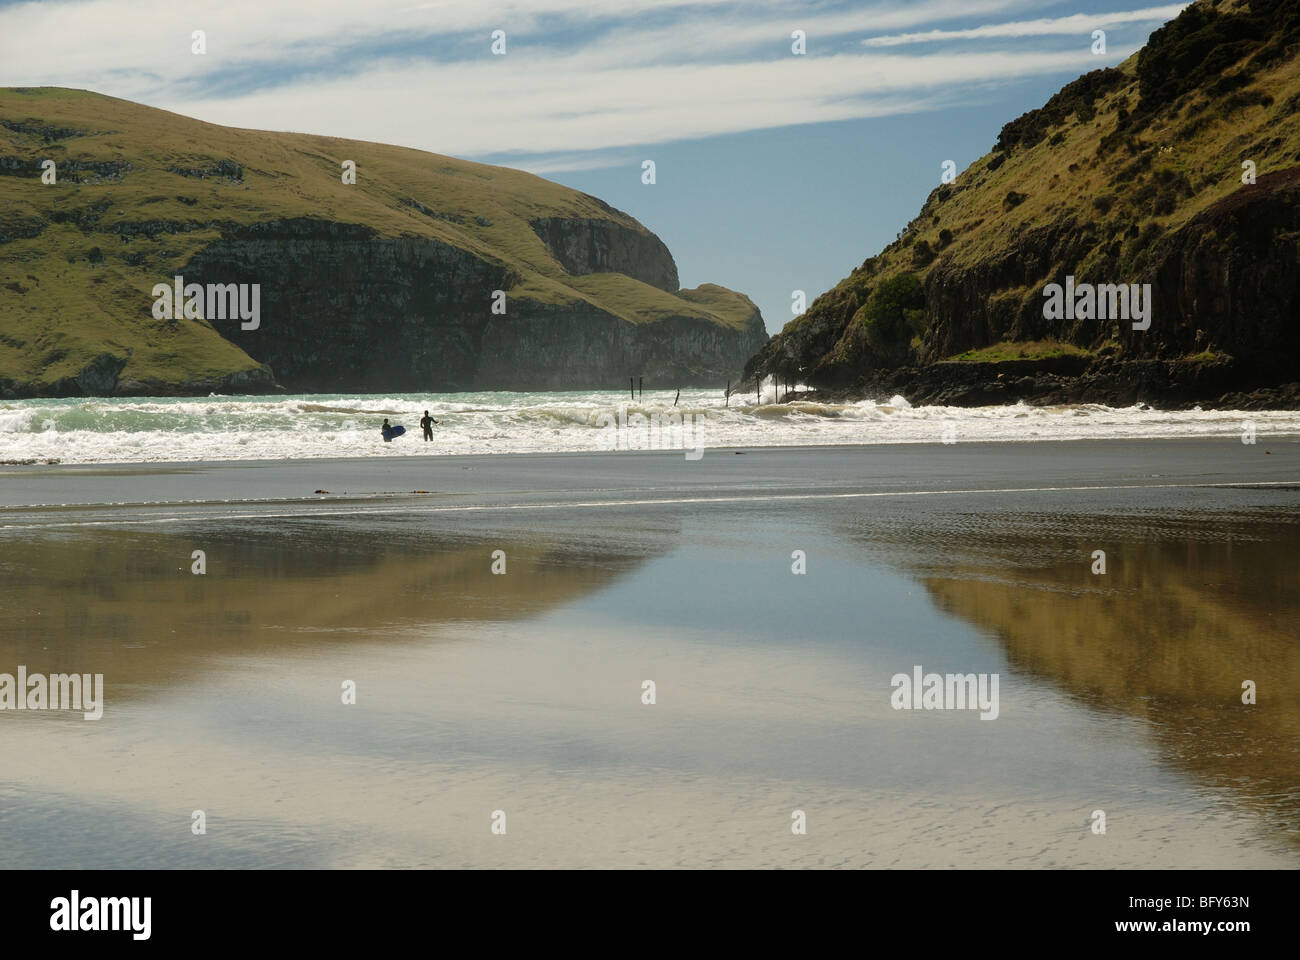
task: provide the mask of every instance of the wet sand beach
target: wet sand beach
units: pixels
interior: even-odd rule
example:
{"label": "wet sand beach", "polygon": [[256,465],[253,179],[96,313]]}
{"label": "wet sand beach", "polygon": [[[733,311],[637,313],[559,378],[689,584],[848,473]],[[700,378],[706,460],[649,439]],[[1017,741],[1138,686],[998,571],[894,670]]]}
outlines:
{"label": "wet sand beach", "polygon": [[[699,462],[666,452],[0,468],[0,673],[103,673],[106,693],[102,720],[67,711],[0,711],[0,867],[1292,867],[1300,865],[1300,508],[1300,439],[1270,437],[1253,446],[1227,439],[708,450]],[[971,709],[894,710],[890,678],[913,670],[998,676],[997,719]],[[806,815],[807,835],[791,833],[793,811]],[[1242,682],[1255,683],[1257,703],[1242,704]],[[190,831],[195,810],[206,814],[206,834]]]}

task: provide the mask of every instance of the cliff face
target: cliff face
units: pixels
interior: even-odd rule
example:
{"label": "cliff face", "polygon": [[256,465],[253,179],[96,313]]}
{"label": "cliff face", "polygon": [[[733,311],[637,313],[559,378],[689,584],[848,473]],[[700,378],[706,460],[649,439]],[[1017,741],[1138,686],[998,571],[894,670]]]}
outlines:
{"label": "cliff face", "polygon": [[474,375],[491,307],[490,291],[509,286],[506,269],[433,238],[383,237],[364,227],[302,219],[268,222],[230,231],[206,246],[182,269],[186,282],[205,284],[238,275],[261,285],[260,324],[256,330],[243,330],[239,318],[210,320],[217,331],[257,361],[267,364],[284,387],[293,392],[404,392],[430,389],[463,390],[476,386]]}
{"label": "cliff face", "polygon": [[542,218],[531,221],[531,225],[551,253],[569,274],[621,273],[670,293],[678,291],[678,275],[676,266],[666,246],[655,236],[647,231],[637,231],[614,221],[591,219]]}
{"label": "cliff face", "polygon": [[1194,217],[1182,229],[1158,245],[1149,274],[1163,322],[1158,329],[1159,343],[1166,354],[1193,353],[1213,343],[1231,344],[1234,356],[1264,373],[1297,376],[1296,362],[1300,357],[1300,325],[1296,311],[1300,301],[1300,165],[1287,170],[1262,175],[1250,189],[1243,187]]}
{"label": "cliff face", "polygon": [[[1067,220],[1053,227],[1027,231],[996,258],[972,265],[940,260],[925,280],[927,330],[919,360],[933,362],[1005,340],[1030,341],[1050,338],[1084,346],[1113,340],[1128,358],[1172,360],[1217,347],[1264,377],[1297,372],[1293,364],[1300,349],[1300,327],[1294,322],[1296,302],[1300,301],[1300,257],[1296,257],[1300,228],[1300,166],[1260,175],[1254,185],[1243,185],[1187,220],[1176,231],[1153,240],[1141,271],[1126,271],[1120,242],[1107,243],[1096,224]],[[1132,282],[1152,284],[1150,329],[1136,332],[1130,323],[1084,319],[1051,321],[1043,318],[1043,297],[997,297],[993,293],[1065,281],[1058,264],[1087,264],[1090,269],[1078,279],[1134,277]]]}
{"label": "cliff face", "polygon": [[[1152,36],[1147,46],[1119,68],[1094,71],[1067,85],[1044,106],[1005,125],[992,152],[933,192],[899,239],[817,300],[747,363],[747,376],[774,375],[836,393],[900,392],[914,402],[985,403],[1013,400],[1052,403],[1084,397],[1101,402],[1185,405],[1197,402],[1253,404],[1251,393],[1285,405],[1300,404],[1296,311],[1300,290],[1300,9],[1281,0],[1200,0]],[[1043,291],[1070,278],[1080,284],[1150,284],[1150,327],[1134,330],[1132,318],[1048,317]]]}
{"label": "cliff face", "polygon": [[[45,88],[0,90],[0,396],[161,395],[273,391],[366,392],[621,388],[634,375],[658,387],[722,386],[767,339],[759,312],[746,297],[714,285],[679,291],[676,264],[663,242],[634,219],[597,199],[524,173],[378,144],[223,128],[82,91]],[[204,305],[197,316],[155,317],[153,289],[179,275],[186,284],[259,286],[259,323],[252,330]],[[45,160],[54,160],[57,182],[42,183]],[[354,165],[355,183],[342,175]]]}
{"label": "cliff face", "polygon": [[[492,345],[482,351],[476,383],[480,385],[514,378],[524,390],[572,389],[579,383],[611,389],[626,388],[629,374],[612,374],[608,371],[642,370],[647,384],[703,387],[738,378],[739,365],[731,358],[750,354],[768,339],[758,311],[751,303],[752,321],[739,333],[701,325],[686,317],[674,317],[649,325],[625,325],[604,312],[593,310],[560,318],[552,307],[539,307],[520,319],[493,318],[484,341]],[[519,336],[503,336],[505,326]],[[521,381],[519,370],[528,370]]]}
{"label": "cliff face", "polygon": [[[367,229],[305,219],[270,222],[233,231],[207,246],[183,268],[186,281],[204,284],[237,274],[261,283],[261,324],[257,330],[244,331],[238,319],[210,321],[218,332],[273,370],[283,386],[298,392],[334,392],[342,357],[346,359],[348,389],[363,392],[419,392],[432,384],[445,391],[622,388],[633,374],[661,386],[709,386],[726,380],[767,337],[759,313],[753,306],[746,325],[737,329],[702,322],[691,315],[670,316],[647,323],[631,323],[593,303],[549,304],[508,293],[517,279],[505,266],[484,261],[464,250],[430,239],[382,237]],[[649,234],[659,252],[658,262],[647,255],[648,270],[673,266],[665,247]],[[618,233],[604,226],[585,241],[591,251]],[[505,314],[492,313],[493,290],[506,290]],[[583,221],[577,221],[564,235],[581,239]],[[625,253],[639,243],[653,253],[645,239],[623,246]],[[739,296],[715,287],[720,297]]]}

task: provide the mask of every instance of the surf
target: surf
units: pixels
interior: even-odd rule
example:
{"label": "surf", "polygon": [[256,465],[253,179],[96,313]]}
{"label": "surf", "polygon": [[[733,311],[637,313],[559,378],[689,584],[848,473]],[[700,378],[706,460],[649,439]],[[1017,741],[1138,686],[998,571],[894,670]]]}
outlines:
{"label": "surf", "polygon": [[[236,396],[165,398],[83,398],[0,401],[0,461],[60,462],[77,464],[233,460],[286,460],[375,456],[441,456],[463,454],[591,452],[610,449],[606,435],[610,419],[644,417],[649,423],[680,420],[692,424],[697,443],[705,448],[1002,441],[1041,441],[1112,438],[1145,439],[1216,436],[1237,444],[1249,424],[1258,443],[1300,433],[1300,411],[1159,411],[1140,405],[1121,409],[1098,405],[969,407],[913,406],[904,397],[839,403],[786,396],[780,403],[769,388],[762,402],[717,390],[648,391],[634,401],[625,390],[550,393],[530,392],[480,392],[451,394]],[[439,423],[432,443],[383,443],[379,428],[385,417],[419,437],[415,425],[426,408]]]}

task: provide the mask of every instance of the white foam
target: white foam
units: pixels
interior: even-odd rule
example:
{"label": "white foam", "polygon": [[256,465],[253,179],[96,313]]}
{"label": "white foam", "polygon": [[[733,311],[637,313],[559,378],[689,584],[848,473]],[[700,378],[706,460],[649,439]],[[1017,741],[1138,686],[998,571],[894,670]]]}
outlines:
{"label": "white foam", "polygon": [[[237,397],[0,401],[0,459],[57,459],[67,463],[180,461],[590,451],[608,449],[607,431],[600,428],[602,413],[684,414],[696,417],[695,438],[706,447],[733,447],[942,442],[1060,440],[1116,438],[1215,437],[1239,441],[1246,421],[1253,421],[1259,442],[1275,436],[1300,434],[1300,411],[1156,411],[1142,405],[1114,409],[1096,404],[1037,407],[1022,404],[972,408],[912,405],[899,395],[887,401],[755,403],[735,395],[725,405],[720,391],[686,390],[674,407],[674,391],[659,391],[632,403],[625,392],[487,393],[423,396],[353,396]],[[407,426],[407,435],[385,445],[378,429],[384,417]],[[422,442],[417,422],[426,408],[439,422],[433,443]]]}

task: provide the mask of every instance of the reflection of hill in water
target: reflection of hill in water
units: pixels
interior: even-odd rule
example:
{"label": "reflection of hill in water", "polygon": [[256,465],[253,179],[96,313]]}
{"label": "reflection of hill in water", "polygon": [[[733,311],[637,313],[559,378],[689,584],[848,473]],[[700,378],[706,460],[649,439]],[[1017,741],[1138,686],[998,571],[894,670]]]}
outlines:
{"label": "reflection of hill in water", "polygon": [[[319,524],[254,529],[209,529],[181,535],[105,530],[70,537],[56,534],[23,541],[7,540],[0,558],[0,673],[25,663],[30,672],[103,673],[115,700],[131,695],[127,684],[159,686],[180,682],[223,655],[309,652],[313,646],[411,638],[419,629],[460,622],[517,620],[535,616],[609,584],[645,560],[607,547],[584,551],[537,536],[515,543],[504,537],[448,541],[431,532],[421,537]],[[207,575],[192,575],[190,554],[195,548],[206,551]],[[491,574],[492,551],[506,552],[507,574]]]}
{"label": "reflection of hill in water", "polygon": [[[884,530],[887,551],[904,554],[903,563],[916,571],[940,607],[998,636],[1016,669],[1045,678],[1086,703],[1150,720],[1158,747],[1168,761],[1267,813],[1272,822],[1300,844],[1300,575],[1300,516],[1261,513],[1143,516],[959,517],[951,529],[935,516],[926,530]],[[1108,574],[1092,575],[1090,554],[1099,548],[1107,552]],[[1258,704],[1241,704],[1241,681],[1250,679],[1258,685]],[[918,556],[913,545],[930,540],[941,552]]]}

